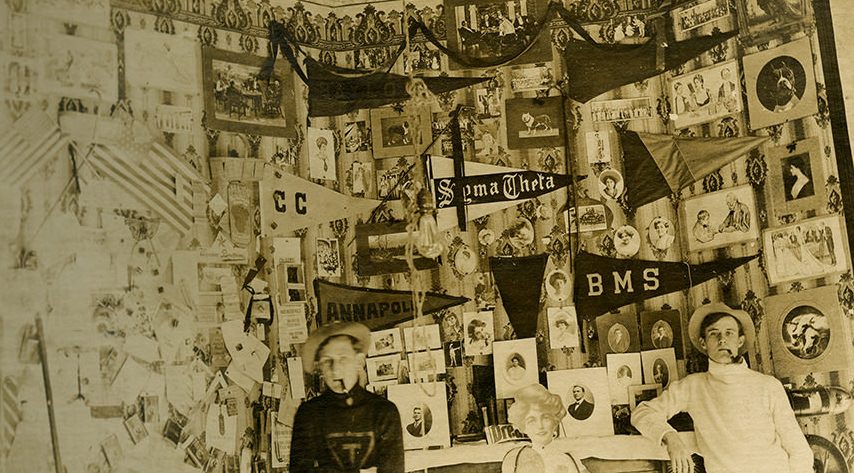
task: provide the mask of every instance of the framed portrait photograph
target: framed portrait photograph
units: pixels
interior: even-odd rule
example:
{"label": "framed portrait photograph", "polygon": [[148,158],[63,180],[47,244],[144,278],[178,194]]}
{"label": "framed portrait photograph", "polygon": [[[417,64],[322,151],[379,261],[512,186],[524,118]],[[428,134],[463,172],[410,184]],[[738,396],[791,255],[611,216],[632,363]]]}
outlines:
{"label": "framed portrait photograph", "polygon": [[442,347],[442,342],[440,336],[439,324],[431,324],[429,325],[423,325],[415,327],[404,327],[403,331],[406,349],[407,352],[416,351],[427,349],[437,349]]}
{"label": "framed portrait photograph", "polygon": [[818,138],[810,138],[783,146],[768,148],[765,151],[768,168],[767,188],[770,194],[769,202],[773,221],[789,214],[821,209],[826,205],[825,178],[821,156],[822,154]]}
{"label": "framed portrait photograph", "polygon": [[602,197],[608,200],[617,200],[623,193],[625,189],[625,185],[623,177],[616,169],[607,169],[599,174],[598,179],[599,192]]}
{"label": "framed portrait photograph", "polygon": [[592,121],[602,123],[648,119],[654,117],[655,113],[649,97],[638,97],[640,98],[622,99],[618,99],[602,101],[594,101],[590,103],[590,108]]}
{"label": "framed portrait photograph", "polygon": [[634,256],[640,249],[641,240],[639,232],[633,227],[629,225],[623,225],[616,229],[614,233],[614,243],[615,249],[618,255],[627,258]]}
{"label": "framed portrait photograph", "polygon": [[513,92],[535,91],[547,88],[554,82],[552,67],[545,65],[537,65],[529,67],[514,67],[510,69],[511,81],[511,88]]}
{"label": "framed portrait photograph", "polygon": [[673,348],[675,352],[676,359],[684,359],[684,344],[682,334],[682,330],[681,319],[679,310],[642,311],[640,315],[641,329],[641,349],[646,350]]}
{"label": "framed portrait photograph", "polygon": [[[541,63],[552,60],[551,45],[547,34],[536,36],[537,20],[542,13],[537,11],[537,1],[530,0],[446,0],[444,4],[446,15],[448,48],[461,51],[467,57],[485,61],[496,60],[526,51],[507,65]],[[467,69],[467,67],[449,58],[449,66],[451,70]]]}
{"label": "framed portrait photograph", "polygon": [[782,227],[766,230],[763,234],[765,265],[770,285],[775,285],[797,280],[813,279],[843,272],[849,269],[845,248],[847,238],[840,215],[831,215],[805,220]]}
{"label": "framed portrait photograph", "polygon": [[261,67],[268,58],[205,47],[202,50],[205,109],[207,126],[213,129],[266,136],[295,137],[295,109],[296,99],[294,94],[293,75],[289,61],[276,61],[270,81],[262,81],[257,78]]}
{"label": "framed portrait photograph", "polygon": [[611,403],[617,405],[629,404],[629,387],[643,383],[641,358],[639,353],[627,353],[615,354],[613,353],[606,356],[606,360],[610,393],[611,397]]}
{"label": "framed portrait photograph", "polygon": [[465,342],[464,347],[466,356],[482,355],[489,355],[493,353],[494,326],[493,311],[480,311],[478,312],[463,312],[463,323],[465,332],[464,337]]}
{"label": "framed portrait photograph", "polygon": [[685,200],[682,206],[683,220],[687,226],[685,236],[688,251],[701,251],[756,240],[759,236],[759,224],[756,210],[754,190],[747,184],[706,194],[702,194]]}
{"label": "framed portrait photograph", "polygon": [[521,339],[495,342],[493,348],[493,364],[495,377],[496,399],[512,398],[518,389],[525,386],[538,383],[539,373],[535,338]]}
{"label": "framed portrait photograph", "polygon": [[375,162],[377,186],[377,194],[379,199],[397,200],[400,199],[402,192],[412,181],[414,171],[410,170],[415,160],[415,156],[407,156],[396,158],[379,160]]}
{"label": "framed portrait photograph", "polygon": [[643,371],[643,379],[645,384],[660,384],[663,388],[667,388],[671,382],[679,379],[679,375],[676,363],[675,352],[673,348],[660,349],[644,351],[640,352]]}
{"label": "framed portrait photograph", "polygon": [[398,377],[401,358],[399,354],[395,353],[376,357],[370,357],[366,359],[366,368],[368,375],[368,380],[372,383],[382,381],[396,380]]}
{"label": "framed portrait photograph", "polygon": [[639,351],[640,347],[640,340],[637,323],[633,314],[621,314],[609,313],[596,317],[596,324],[597,332],[599,335],[600,355],[605,355],[609,353],[622,353]]}
{"label": "framed portrait photograph", "polygon": [[399,327],[390,329],[371,332],[371,344],[369,348],[368,355],[371,356],[383,355],[393,353],[398,353],[404,350]]}
{"label": "framed portrait photograph", "polygon": [[629,405],[631,410],[634,410],[637,405],[645,401],[649,401],[656,398],[662,393],[663,389],[661,384],[653,383],[648,384],[642,384],[631,386],[629,388]]}
{"label": "framed portrait photograph", "polygon": [[552,371],[547,372],[547,382],[549,391],[560,396],[568,413],[562,420],[562,426],[566,437],[595,436],[614,435],[609,388],[606,367],[588,368]]}
{"label": "framed portrait photograph", "polygon": [[436,383],[400,384],[387,386],[387,399],[396,405],[400,414],[402,426],[404,450],[423,449],[431,447],[450,447],[450,431],[448,413],[446,387],[443,382]]}
{"label": "framed portrait photograph", "polygon": [[408,353],[407,357],[409,369],[410,382],[432,382],[437,381],[438,375],[446,373],[446,369],[444,353],[442,349],[437,350],[419,351]]}
{"label": "framed portrait photograph", "polygon": [[401,114],[391,108],[371,109],[371,121],[370,125],[374,158],[385,158],[419,154],[422,151],[418,148],[422,136],[426,137],[431,136],[429,113],[421,113],[407,108]]}
{"label": "framed portrait photograph", "polygon": [[585,137],[587,160],[588,164],[603,167],[608,165],[612,161],[611,142],[611,131],[592,131],[586,132]]}
{"label": "framed portrait photograph", "polygon": [[513,150],[522,149],[552,147],[564,147],[565,122],[564,124],[561,97],[549,97],[544,99],[516,98],[506,100],[505,105],[507,117],[507,136],[508,148]]}
{"label": "framed portrait photograph", "polygon": [[607,230],[609,227],[609,221],[607,207],[603,204],[593,204],[589,205],[579,205],[580,215],[578,224],[576,221],[576,208],[572,207],[568,209],[568,225],[570,233],[584,233]]}
{"label": "framed portrait photograph", "polygon": [[[406,222],[396,222],[392,223],[383,222],[370,224],[357,224],[355,230],[356,235],[357,271],[360,276],[370,276],[384,274],[391,274],[410,271],[405,257],[408,234],[406,228]],[[439,266],[436,260],[415,255],[414,262],[416,269],[431,269]]]}
{"label": "framed portrait photograph", "polygon": [[662,252],[666,252],[674,243],[676,235],[674,225],[669,219],[659,216],[655,216],[646,229],[646,238],[648,243],[655,251]]}
{"label": "framed portrait photograph", "polygon": [[786,33],[790,34],[801,30],[807,23],[811,15],[810,0],[777,0],[769,2],[762,0],[738,0],[739,18],[739,41],[743,41],[745,45],[760,44],[766,42],[774,36]]}
{"label": "framed portrait photograph", "polygon": [[810,37],[805,37],[780,46],[745,56],[742,60],[746,79],[749,126],[751,130],[755,130],[816,114],[818,110],[817,93]]}
{"label": "framed portrait photograph", "polygon": [[847,322],[843,317],[838,298],[836,285],[766,297],[764,301],[769,322],[768,330],[774,363],[774,372],[777,377],[786,377],[847,369],[850,350]]}
{"label": "framed portrait photograph", "polygon": [[346,122],[344,130],[344,151],[347,153],[356,153],[371,151],[371,136],[370,129],[367,125],[366,121],[362,120],[358,120],[353,122]]}
{"label": "framed portrait photograph", "polygon": [[704,123],[736,113],[741,111],[743,107],[738,68],[738,62],[732,60],[686,73],[672,78],[670,82],[671,98],[673,102],[673,111],[671,117],[676,128],[683,128]]}
{"label": "framed portrait photograph", "polygon": [[342,277],[342,265],[340,253],[339,243],[337,238],[324,239],[323,238],[316,239],[317,257],[317,273],[319,277]]}
{"label": "framed portrait photograph", "polygon": [[694,30],[703,26],[715,23],[722,19],[730,17],[729,0],[695,0],[674,9],[671,14],[674,21],[674,31],[678,33],[683,33]]}
{"label": "framed portrait photograph", "polygon": [[331,180],[333,181],[337,180],[336,168],[335,141],[333,130],[308,127],[306,131],[306,141],[308,148],[308,152],[310,176],[313,179]]}
{"label": "framed portrait photograph", "polygon": [[570,279],[568,274],[562,269],[555,269],[548,273],[545,278],[545,286],[546,292],[549,298],[557,302],[564,302],[569,298],[570,292]]}
{"label": "framed portrait photograph", "polygon": [[551,307],[547,309],[547,313],[549,336],[549,348],[554,349],[580,347],[579,334],[579,330],[575,306],[565,306],[563,307]]}

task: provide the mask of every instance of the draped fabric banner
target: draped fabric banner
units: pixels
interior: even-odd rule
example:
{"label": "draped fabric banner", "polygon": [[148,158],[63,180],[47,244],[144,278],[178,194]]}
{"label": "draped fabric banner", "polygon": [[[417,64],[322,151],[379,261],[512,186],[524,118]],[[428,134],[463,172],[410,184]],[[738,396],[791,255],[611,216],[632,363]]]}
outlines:
{"label": "draped fabric banner", "polygon": [[362,214],[367,215],[382,202],[381,201],[347,196],[294,175],[280,171],[268,172],[260,183],[260,198],[262,225],[262,233],[272,237],[277,236],[290,236],[291,231],[343,218],[350,218]]}
{"label": "draped fabric banner", "polygon": [[518,338],[530,338],[536,336],[537,320],[546,264],[548,257],[547,253],[525,257],[504,258],[500,257],[490,257],[490,266],[505,310]]}
{"label": "draped fabric banner", "polygon": [[[627,199],[630,206],[637,208],[672,193],[676,193],[714,171],[743,156],[769,139],[769,137],[736,137],[728,138],[706,137],[685,137],[662,134],[641,133],[629,131],[620,134],[620,140],[625,159],[625,177],[628,184]],[[668,186],[659,185],[663,180]]]}
{"label": "draped fabric banner", "polygon": [[503,202],[534,198],[561,188],[569,186],[572,182],[571,176],[563,174],[558,174],[535,171],[521,171],[515,172],[475,175],[458,178],[451,177],[434,179],[435,199],[437,208],[454,207],[461,201],[467,205],[496,202]]}
{"label": "draped fabric banner", "polygon": [[612,258],[580,251],[575,260],[575,274],[574,295],[578,316],[591,321],[597,316],[628,304],[692,287],[732,270],[756,258],[758,255],[715,261],[693,265],[686,263]]}
{"label": "draped fabric banner", "polygon": [[[387,328],[413,317],[414,313],[413,302],[413,293],[409,291],[385,290],[343,285],[315,279],[314,284],[315,294],[318,300],[319,316],[318,324],[324,325],[334,321],[355,321],[365,325],[372,330]],[[459,305],[469,301],[467,297],[453,296],[429,292],[426,295],[422,311],[424,315]]]}

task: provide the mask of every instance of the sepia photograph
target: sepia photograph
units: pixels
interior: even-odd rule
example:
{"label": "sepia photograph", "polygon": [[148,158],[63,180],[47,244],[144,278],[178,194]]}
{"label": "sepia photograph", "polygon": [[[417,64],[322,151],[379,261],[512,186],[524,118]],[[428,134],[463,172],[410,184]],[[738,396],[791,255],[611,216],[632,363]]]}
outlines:
{"label": "sepia photograph", "polygon": [[464,343],[465,356],[484,355],[490,355],[493,351],[494,330],[493,311],[480,311],[478,312],[463,312],[463,323],[465,332],[464,336],[465,344]]}
{"label": "sepia photograph", "polygon": [[403,448],[407,450],[446,447],[450,447],[450,430],[447,405],[447,396],[444,383],[407,384],[391,385],[387,387],[388,400],[394,403],[400,415],[401,429],[403,433]]}
{"label": "sepia photograph", "polygon": [[393,328],[384,330],[376,331],[371,331],[371,345],[369,349],[368,355],[371,356],[383,355],[393,353],[398,353],[404,350],[399,328]]}
{"label": "sepia photograph", "polygon": [[766,268],[770,284],[775,285],[797,280],[813,279],[843,272],[849,269],[848,259],[844,257],[847,238],[844,234],[839,216],[827,216],[807,220],[781,227],[769,229],[762,233],[766,250],[765,254]]}
{"label": "sepia photograph", "polygon": [[642,346],[643,350],[674,348],[677,359],[682,359],[684,355],[681,320],[679,311],[671,309],[654,311],[643,311],[640,315]]}
{"label": "sepia photograph", "polygon": [[675,352],[673,348],[665,348],[661,349],[643,351],[640,353],[643,370],[643,377],[644,383],[651,384],[660,384],[663,388],[667,388],[671,382],[679,379],[679,375],[676,363]]}
{"label": "sepia photograph", "polygon": [[696,0],[677,8],[671,14],[674,19],[674,28],[677,32],[684,33],[718,21],[730,17],[729,0]]}
{"label": "sepia photograph", "polygon": [[335,139],[333,130],[308,127],[306,131],[306,139],[308,146],[308,152],[310,172],[310,178],[324,180],[337,180],[336,167]]}
{"label": "sepia photograph", "polygon": [[583,233],[608,230],[608,218],[605,205],[601,204],[594,204],[592,205],[583,205],[579,206],[581,215],[579,219],[579,223],[576,223],[576,207],[571,207],[568,211],[568,215],[567,220],[570,233]]}
{"label": "sepia photograph", "polygon": [[507,120],[507,143],[509,149],[514,150],[549,147],[564,147],[564,140],[565,126],[563,122],[563,114],[560,97],[548,97],[540,100],[525,98],[514,98],[506,100],[505,105]]}
{"label": "sepia photograph", "polygon": [[537,384],[539,377],[539,370],[537,360],[536,340],[531,338],[495,342],[493,347],[494,371],[496,391],[496,399],[512,398],[519,388],[532,384]]}
{"label": "sepia photograph", "polygon": [[596,330],[599,335],[598,339],[600,354],[605,355],[609,353],[621,353],[634,352],[640,350],[640,338],[638,332],[638,326],[635,317],[631,314],[609,313],[596,317],[595,323]]}
{"label": "sepia photograph", "polygon": [[611,408],[608,377],[606,367],[585,368],[551,371],[547,372],[547,386],[549,391],[560,396],[568,415],[564,416],[562,422],[564,436],[569,437],[613,435],[614,431],[611,416]]}
{"label": "sepia photograph", "polygon": [[826,179],[821,147],[817,137],[804,140],[796,141],[784,146],[767,147],[765,152],[768,169],[768,175],[766,189],[770,196],[769,204],[772,214],[772,222],[780,222],[785,218],[794,214],[809,212],[820,209],[826,205]]}
{"label": "sepia photograph", "polygon": [[738,65],[736,61],[730,61],[689,72],[685,74],[673,77],[670,82],[670,95],[673,105],[673,112],[671,117],[676,128],[683,128],[708,122],[741,111],[743,107]]}
{"label": "sepia photograph", "polygon": [[397,379],[399,374],[400,360],[400,355],[396,353],[392,354],[368,358],[366,361],[366,367],[368,375],[368,380],[372,383],[382,381],[387,381]]}
{"label": "sepia photograph", "polygon": [[575,306],[565,306],[563,307],[552,307],[548,308],[547,313],[549,332],[549,347],[552,349],[569,348],[579,347],[580,343],[579,338],[579,331]]}
{"label": "sepia photograph", "polygon": [[570,279],[567,273],[561,269],[555,269],[548,273],[545,278],[545,287],[548,297],[555,302],[564,302],[569,298],[570,292]]}
{"label": "sepia photograph", "polygon": [[629,387],[643,383],[641,359],[639,353],[613,353],[607,355],[606,359],[611,403],[616,405],[629,404]]}
{"label": "sepia photograph", "polygon": [[625,258],[629,258],[637,254],[640,248],[641,240],[639,232],[633,227],[629,225],[624,225],[617,228],[614,233],[614,245],[617,255]]}

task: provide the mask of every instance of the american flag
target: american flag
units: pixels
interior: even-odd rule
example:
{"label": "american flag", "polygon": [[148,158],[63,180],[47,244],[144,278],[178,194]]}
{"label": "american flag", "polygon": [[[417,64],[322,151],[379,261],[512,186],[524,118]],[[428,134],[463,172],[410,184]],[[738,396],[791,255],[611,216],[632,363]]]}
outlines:
{"label": "american flag", "polygon": [[0,183],[11,185],[21,185],[31,178],[35,172],[42,168],[45,163],[60,152],[67,152],[68,139],[61,131],[56,121],[44,112],[39,110],[30,110],[21,117],[7,130],[0,137]]}

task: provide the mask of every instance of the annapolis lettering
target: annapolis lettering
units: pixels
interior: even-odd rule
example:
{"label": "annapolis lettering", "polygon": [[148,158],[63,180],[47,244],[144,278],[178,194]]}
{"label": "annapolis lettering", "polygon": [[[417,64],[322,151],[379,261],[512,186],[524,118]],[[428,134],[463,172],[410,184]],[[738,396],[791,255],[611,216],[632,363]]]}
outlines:
{"label": "annapolis lettering", "polygon": [[388,317],[411,313],[412,309],[411,299],[403,299],[398,301],[380,302],[370,302],[358,304],[328,302],[326,305],[327,322],[338,320],[339,321],[353,321],[362,322],[368,320]]}
{"label": "annapolis lettering", "polygon": [[528,171],[517,171],[519,172],[488,174],[455,178],[451,177],[434,179],[434,184],[436,195],[437,208],[444,208],[458,205],[461,198],[463,203],[469,205],[474,204],[520,200],[537,197],[569,185],[571,181],[570,177],[566,175]]}

